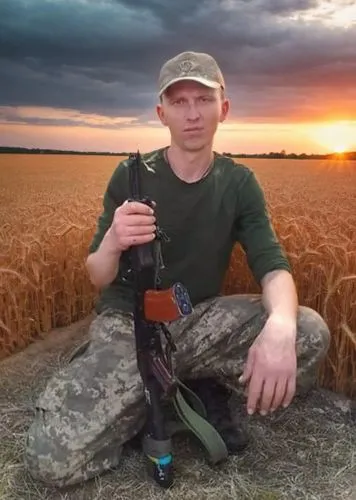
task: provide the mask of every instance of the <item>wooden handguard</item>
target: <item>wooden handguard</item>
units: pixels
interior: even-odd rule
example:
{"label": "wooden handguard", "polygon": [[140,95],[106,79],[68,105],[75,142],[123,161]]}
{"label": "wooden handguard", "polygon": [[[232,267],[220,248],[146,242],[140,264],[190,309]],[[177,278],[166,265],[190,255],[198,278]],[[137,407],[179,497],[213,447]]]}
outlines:
{"label": "wooden handguard", "polygon": [[144,310],[145,318],[150,321],[161,322],[172,321],[181,316],[172,288],[165,290],[149,290],[145,292],[144,299]]}

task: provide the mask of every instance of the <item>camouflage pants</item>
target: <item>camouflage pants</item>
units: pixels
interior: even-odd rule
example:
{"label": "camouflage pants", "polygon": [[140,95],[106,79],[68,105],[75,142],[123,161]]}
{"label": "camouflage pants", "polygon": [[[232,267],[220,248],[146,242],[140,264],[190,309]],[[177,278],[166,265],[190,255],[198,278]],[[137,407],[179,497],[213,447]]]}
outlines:
{"label": "camouflage pants", "polygon": [[[26,444],[25,461],[30,474],[43,482],[60,487],[81,482],[119,465],[123,443],[135,435],[142,427],[145,415],[142,382],[137,368],[132,317],[109,309],[95,318],[90,327],[89,334],[90,342],[86,350],[78,355],[52,378],[37,402],[35,419],[29,429]],[[178,349],[174,364],[177,375],[180,379],[213,376],[221,380],[236,380],[241,373],[250,346],[262,328],[267,317],[259,296],[236,295],[215,298],[198,305],[191,316],[178,320],[169,326]],[[329,345],[329,330],[320,316],[311,309],[300,306],[298,316],[298,329],[297,346],[298,368],[297,391],[311,383],[319,361],[324,357]]]}

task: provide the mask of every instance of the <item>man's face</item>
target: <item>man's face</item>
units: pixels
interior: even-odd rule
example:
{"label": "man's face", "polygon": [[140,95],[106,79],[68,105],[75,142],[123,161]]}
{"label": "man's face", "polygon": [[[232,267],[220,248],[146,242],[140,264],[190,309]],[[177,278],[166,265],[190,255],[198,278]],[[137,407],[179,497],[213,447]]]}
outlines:
{"label": "man's face", "polygon": [[157,107],[157,113],[163,125],[169,127],[173,142],[182,149],[188,151],[197,151],[211,144],[219,123],[225,120],[229,107],[229,100],[223,99],[219,90],[209,88],[195,81],[187,80],[178,82],[169,87],[162,97],[162,101]]}

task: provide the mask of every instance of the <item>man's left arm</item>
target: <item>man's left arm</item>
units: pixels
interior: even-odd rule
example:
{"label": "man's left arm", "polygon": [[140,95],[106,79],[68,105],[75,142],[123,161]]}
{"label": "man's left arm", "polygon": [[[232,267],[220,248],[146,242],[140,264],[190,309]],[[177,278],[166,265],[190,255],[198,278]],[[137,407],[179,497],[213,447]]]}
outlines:
{"label": "man's left arm", "polygon": [[279,269],[268,272],[261,280],[262,294],[262,302],[270,318],[275,318],[283,321],[296,327],[297,314],[298,308],[298,296],[294,280],[290,272],[282,269]]}
{"label": "man's left arm", "polygon": [[254,174],[250,173],[243,187],[243,191],[240,195],[239,212],[236,222],[235,235],[245,251],[248,264],[257,282],[262,286],[262,302],[267,313],[267,320],[262,330],[250,348],[244,370],[240,379],[241,383],[246,384],[248,398],[247,403],[248,413],[253,414],[259,406],[260,414],[265,414],[281,406],[288,406],[293,398],[295,393],[297,367],[296,362],[296,344],[298,299],[290,265],[273,229],[267,209],[264,194]]}
{"label": "man's left arm", "polygon": [[286,407],[290,404],[295,394],[296,388],[297,365],[296,348],[297,324],[297,311],[298,305],[296,289],[291,274],[284,270],[275,270],[266,274],[261,281],[262,289],[262,301],[268,315],[264,326],[249,350],[246,365],[240,381],[248,386],[247,395],[247,411],[251,416],[259,407],[260,414],[265,415],[281,406]]}

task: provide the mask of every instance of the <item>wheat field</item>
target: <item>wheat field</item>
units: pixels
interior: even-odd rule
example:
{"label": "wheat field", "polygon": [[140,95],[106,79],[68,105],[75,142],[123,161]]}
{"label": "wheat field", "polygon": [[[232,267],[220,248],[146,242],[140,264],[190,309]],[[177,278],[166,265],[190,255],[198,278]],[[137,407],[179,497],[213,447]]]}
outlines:
{"label": "wheat field", "polygon": [[[86,316],[92,311],[95,295],[84,268],[88,248],[95,229],[96,220],[101,210],[102,196],[109,177],[121,158],[112,156],[26,155],[4,155],[0,159],[0,359],[7,357],[47,334],[53,328],[65,326]],[[238,160],[253,168],[265,191],[274,228],[289,257],[297,287],[300,303],[312,307],[322,315],[331,329],[332,339],[328,355],[320,370],[319,381],[322,386],[354,397],[356,390],[356,162],[326,160],[266,160],[249,159]],[[236,245],[223,289],[224,293],[258,292],[240,247]]]}

